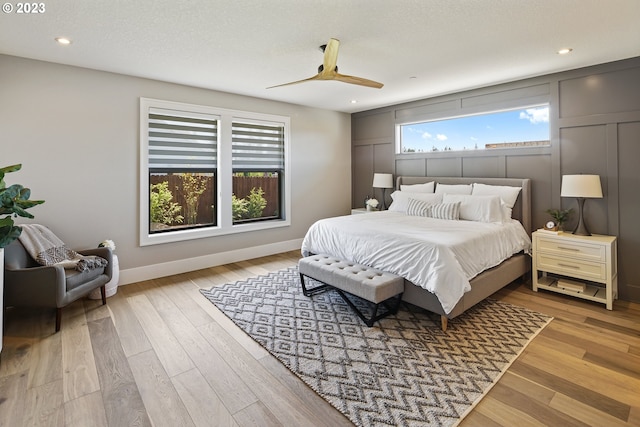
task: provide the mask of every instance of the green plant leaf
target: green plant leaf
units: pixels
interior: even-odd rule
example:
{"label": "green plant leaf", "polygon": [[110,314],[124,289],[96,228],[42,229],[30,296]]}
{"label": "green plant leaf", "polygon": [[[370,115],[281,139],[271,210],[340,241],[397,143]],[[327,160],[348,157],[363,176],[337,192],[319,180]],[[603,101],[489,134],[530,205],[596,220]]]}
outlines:
{"label": "green plant leaf", "polygon": [[5,174],[17,171],[21,169],[22,164],[18,164],[0,168],[0,215],[6,215],[0,219],[0,248],[5,247],[10,243],[19,237],[22,230],[20,226],[15,226],[12,217],[15,216],[20,216],[28,218],[33,218],[33,216],[25,210],[37,205],[45,202],[42,200],[29,200],[31,193],[30,189],[17,184],[7,187],[4,178]]}
{"label": "green plant leaf", "polygon": [[20,164],[16,164],[14,165],[9,166],[1,168],[0,169],[0,174],[4,175],[4,174],[17,171],[20,170],[22,165]]}
{"label": "green plant leaf", "polygon": [[20,227],[14,226],[14,223],[11,217],[7,217],[0,219],[0,249],[5,247],[20,236],[22,230]]}

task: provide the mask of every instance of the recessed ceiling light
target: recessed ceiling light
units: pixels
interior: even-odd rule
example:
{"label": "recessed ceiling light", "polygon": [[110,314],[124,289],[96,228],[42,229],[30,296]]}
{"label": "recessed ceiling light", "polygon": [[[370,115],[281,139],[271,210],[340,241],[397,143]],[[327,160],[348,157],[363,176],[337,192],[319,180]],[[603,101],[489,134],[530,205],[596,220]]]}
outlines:
{"label": "recessed ceiling light", "polygon": [[351,102],[353,104],[357,103],[357,100],[353,99],[349,102]]}
{"label": "recessed ceiling light", "polygon": [[561,55],[565,55],[570,53],[574,49],[570,48],[563,48],[557,51],[557,53]]}
{"label": "recessed ceiling light", "polygon": [[71,40],[67,38],[63,37],[58,37],[54,39],[60,44],[63,45],[67,45],[71,44]]}

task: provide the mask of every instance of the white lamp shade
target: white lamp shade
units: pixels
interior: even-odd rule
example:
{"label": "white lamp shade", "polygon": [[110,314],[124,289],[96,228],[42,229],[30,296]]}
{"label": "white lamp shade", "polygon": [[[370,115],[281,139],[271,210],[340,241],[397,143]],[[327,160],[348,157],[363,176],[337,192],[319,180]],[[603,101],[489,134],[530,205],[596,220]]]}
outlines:
{"label": "white lamp shade", "polygon": [[603,196],[600,178],[600,175],[564,175],[562,178],[561,197],[597,198],[602,198]]}
{"label": "white lamp shade", "polygon": [[392,174],[384,173],[374,173],[373,183],[372,187],[377,188],[393,188],[393,179]]}

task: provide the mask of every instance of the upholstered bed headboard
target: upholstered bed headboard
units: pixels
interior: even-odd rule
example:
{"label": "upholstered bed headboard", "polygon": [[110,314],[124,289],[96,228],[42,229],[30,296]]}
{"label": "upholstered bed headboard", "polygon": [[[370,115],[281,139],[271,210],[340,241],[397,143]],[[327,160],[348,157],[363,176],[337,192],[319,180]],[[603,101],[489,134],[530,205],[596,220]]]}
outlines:
{"label": "upholstered bed headboard", "polygon": [[398,176],[396,180],[396,189],[400,189],[400,185],[406,185],[426,183],[433,181],[444,184],[466,184],[479,183],[489,185],[499,185],[506,186],[521,187],[522,189],[514,206],[512,213],[512,217],[520,221],[527,232],[530,236],[532,231],[531,224],[531,180],[527,178],[522,179],[516,178],[481,178],[459,177],[427,177],[405,176]]}

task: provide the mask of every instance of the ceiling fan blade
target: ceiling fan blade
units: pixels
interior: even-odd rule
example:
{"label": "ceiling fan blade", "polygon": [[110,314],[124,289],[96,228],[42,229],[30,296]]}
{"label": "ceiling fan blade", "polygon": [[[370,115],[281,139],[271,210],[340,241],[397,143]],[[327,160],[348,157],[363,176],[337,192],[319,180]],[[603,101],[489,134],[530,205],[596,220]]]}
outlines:
{"label": "ceiling fan blade", "polygon": [[359,77],[347,75],[336,73],[334,79],[342,82],[352,84],[364,86],[374,88],[382,88],[383,84],[375,81]]}
{"label": "ceiling fan blade", "polygon": [[318,74],[309,78],[269,87],[267,89],[291,85],[314,80],[335,80],[350,84],[352,84],[374,88],[382,88],[383,84],[378,82],[359,77],[341,74],[337,73],[337,59],[339,47],[339,40],[332,37],[326,45],[321,46],[324,52],[323,64],[319,68]]}
{"label": "ceiling fan blade", "polygon": [[333,75],[336,71],[337,60],[339,45],[339,40],[331,38],[326,46],[324,50],[323,67],[323,71],[319,74],[329,74]]}
{"label": "ceiling fan blade", "polygon": [[312,77],[305,79],[291,82],[273,86],[268,87],[265,89],[268,89],[280,87],[297,84],[309,81],[316,80],[321,80],[320,76],[319,74]]}

